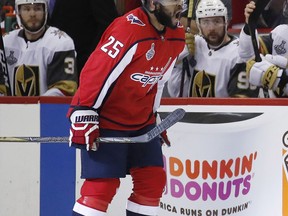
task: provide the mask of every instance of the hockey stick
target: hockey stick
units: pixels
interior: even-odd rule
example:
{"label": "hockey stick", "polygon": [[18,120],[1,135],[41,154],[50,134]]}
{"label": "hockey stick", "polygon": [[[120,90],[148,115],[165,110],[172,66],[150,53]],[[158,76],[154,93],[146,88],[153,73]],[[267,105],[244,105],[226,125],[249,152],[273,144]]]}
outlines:
{"label": "hockey stick", "polygon": [[[151,130],[145,134],[139,136],[133,137],[99,137],[96,142],[105,143],[145,143],[150,141],[158,136],[164,131],[171,127],[172,126],[184,117],[185,113],[184,109],[178,108],[168,115],[161,123],[156,126]],[[69,141],[69,137],[0,137],[0,142],[30,142],[51,143],[68,143]]]}
{"label": "hockey stick", "polygon": [[[181,78],[180,85],[180,90],[179,97],[183,97],[183,95],[185,79],[186,72],[188,72],[188,74],[190,74],[189,69],[189,64],[191,64],[193,66],[197,65],[196,64],[196,61],[193,55],[191,59],[190,58],[190,63],[187,60],[187,58],[185,59],[184,57],[183,61]],[[190,0],[188,5],[187,22],[187,26],[186,31],[187,33],[191,33],[191,22],[193,17],[194,1],[195,0]],[[187,70],[184,68],[187,67]]]}
{"label": "hockey stick", "polygon": [[11,90],[9,78],[8,71],[7,62],[5,53],[4,44],[2,36],[2,30],[0,27],[0,64],[1,62],[0,69],[0,81],[2,78],[4,84],[6,88],[6,92],[7,96],[11,96]]}
{"label": "hockey stick", "polygon": [[[248,22],[248,26],[250,34],[254,52],[255,56],[255,60],[256,62],[260,62],[262,61],[259,50],[257,40],[255,31],[256,31],[257,26],[257,22],[262,12],[270,0],[257,0],[255,9],[251,14],[249,17]],[[269,94],[268,89],[263,87],[263,93],[265,98],[269,98]]]}
{"label": "hockey stick", "polygon": [[187,22],[187,32],[191,32],[191,27],[190,29],[191,22],[193,15],[194,0],[190,0],[189,3],[188,7]]}
{"label": "hockey stick", "polygon": [[251,14],[249,17],[248,22],[249,31],[250,33],[253,47],[255,56],[255,60],[256,62],[260,62],[261,61],[260,52],[259,52],[257,40],[255,32],[257,26],[257,22],[262,12],[270,0],[257,0],[255,9]]}

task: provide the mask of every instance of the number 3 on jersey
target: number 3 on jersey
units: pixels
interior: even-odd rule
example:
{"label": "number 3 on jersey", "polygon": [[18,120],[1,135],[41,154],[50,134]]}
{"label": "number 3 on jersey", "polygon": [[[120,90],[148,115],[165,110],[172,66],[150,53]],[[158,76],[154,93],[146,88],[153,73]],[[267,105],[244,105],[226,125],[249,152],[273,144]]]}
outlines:
{"label": "number 3 on jersey", "polygon": [[102,46],[101,49],[103,51],[109,55],[110,57],[114,58],[119,54],[120,50],[124,45],[119,41],[114,38],[113,36],[110,36],[107,43]]}

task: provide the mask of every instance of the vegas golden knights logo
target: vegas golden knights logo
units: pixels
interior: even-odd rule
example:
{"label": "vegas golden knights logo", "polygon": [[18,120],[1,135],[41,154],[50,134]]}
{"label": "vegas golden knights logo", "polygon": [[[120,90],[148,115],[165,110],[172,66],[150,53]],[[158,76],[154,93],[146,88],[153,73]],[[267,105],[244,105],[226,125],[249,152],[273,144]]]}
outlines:
{"label": "vegas golden knights logo", "polygon": [[190,94],[191,97],[215,97],[215,76],[210,75],[208,74],[204,71],[198,71],[200,72],[195,71],[196,74],[192,82]]}
{"label": "vegas golden knights logo", "polygon": [[38,96],[40,95],[39,82],[39,67],[35,66],[23,65],[20,66],[15,68],[14,74],[13,91],[15,96]]}

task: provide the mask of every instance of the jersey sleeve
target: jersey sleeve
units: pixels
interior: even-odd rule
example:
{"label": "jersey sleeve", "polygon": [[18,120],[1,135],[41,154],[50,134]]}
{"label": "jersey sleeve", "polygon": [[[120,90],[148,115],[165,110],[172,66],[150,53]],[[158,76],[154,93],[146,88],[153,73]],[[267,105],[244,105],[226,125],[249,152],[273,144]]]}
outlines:
{"label": "jersey sleeve", "polygon": [[[239,48],[238,50],[240,58],[244,60],[244,61],[248,61],[250,59],[255,55],[254,53],[253,44],[252,46],[251,36],[247,34],[244,30],[245,26],[241,31],[239,37]],[[256,31],[256,38],[258,38],[258,34]],[[259,40],[258,43],[259,45]]]}
{"label": "jersey sleeve", "polygon": [[191,78],[191,71],[194,69],[189,65],[188,61],[188,57],[185,58],[181,60],[183,61],[178,62],[173,69],[170,79],[168,81],[167,86],[168,92],[171,97],[188,97],[189,87],[190,82]]}
{"label": "jersey sleeve", "polygon": [[[77,87],[77,82],[78,76],[76,64],[76,53],[74,43],[72,39],[64,32],[54,27],[51,27],[47,30],[50,35],[49,39],[53,40],[53,43],[48,42],[48,46],[50,45],[50,50],[48,58],[47,73],[47,85],[48,91],[52,89],[56,89],[60,91],[67,96],[71,96],[75,94]],[[57,40],[53,39],[53,37],[57,37]]]}
{"label": "jersey sleeve", "polygon": [[47,82],[48,90],[54,88],[59,89],[63,94],[67,96],[71,96],[75,94],[77,87],[77,77],[76,60],[75,51],[73,50],[69,50],[65,51],[61,51],[55,52],[52,60],[47,67]]}
{"label": "jersey sleeve", "polygon": [[[111,88],[114,83],[124,70],[126,66],[130,63],[137,48],[137,44],[134,45],[130,42],[134,40],[127,30],[125,32],[125,26],[118,22],[117,24],[118,18],[106,29],[99,43],[88,59],[81,72],[80,77],[80,81],[79,88],[74,98],[77,102],[78,106],[91,107],[96,109],[101,106],[107,93],[109,94],[108,90]],[[72,100],[72,105],[74,102]]]}
{"label": "jersey sleeve", "polygon": [[231,75],[228,84],[228,88],[227,86],[229,96],[232,97],[244,98],[249,97],[258,97],[259,93],[259,88],[250,84],[248,78],[247,79],[246,67],[246,63],[242,62],[244,63],[237,63],[233,68],[231,71]]}
{"label": "jersey sleeve", "polygon": [[271,34],[267,34],[269,35],[264,35],[259,37],[260,47],[260,52],[264,55],[272,53],[272,50],[273,40],[271,36]]}

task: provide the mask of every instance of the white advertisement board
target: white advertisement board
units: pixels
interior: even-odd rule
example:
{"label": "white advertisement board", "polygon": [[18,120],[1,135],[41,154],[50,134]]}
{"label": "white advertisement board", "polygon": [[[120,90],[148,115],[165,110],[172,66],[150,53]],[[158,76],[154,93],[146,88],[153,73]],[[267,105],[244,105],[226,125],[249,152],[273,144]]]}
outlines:
{"label": "white advertisement board", "polygon": [[[159,112],[163,117],[180,106],[187,111],[184,118],[169,129],[168,134],[172,144],[170,148],[163,146],[165,167],[167,174],[167,185],[163,194],[158,216],[288,216],[288,173],[288,106],[252,105],[247,106],[239,105],[161,105]],[[34,216],[57,215],[61,209],[61,216],[70,215],[74,200],[67,201],[67,196],[62,200],[56,197],[54,202],[48,202],[45,198],[50,190],[51,195],[60,194],[76,194],[75,199],[79,197],[80,184],[79,161],[79,154],[75,155],[76,166],[50,174],[55,168],[52,162],[56,160],[58,165],[66,165],[67,159],[65,151],[72,152],[65,144],[58,157],[59,149],[57,145],[50,151],[46,144],[32,143],[0,143],[0,190],[3,195],[0,199],[1,206],[0,215],[30,215]],[[39,104],[0,104],[0,136],[39,136],[42,118],[50,119],[54,116],[66,116],[66,108],[59,109],[59,106],[48,105],[50,112],[42,111],[48,108],[40,108]],[[131,192],[131,180],[129,176],[122,180],[121,186],[109,208],[108,215],[113,216],[125,215],[125,203]],[[61,184],[56,180],[62,175],[67,177],[63,183],[63,187],[55,187],[56,193],[53,185],[47,188],[52,181]],[[51,130],[56,127],[45,121],[43,134],[55,134],[46,130]],[[72,187],[66,188],[67,182],[73,182]],[[50,178],[43,183],[40,173],[43,177]],[[55,203],[62,205],[60,210]],[[68,131],[65,125],[62,131]],[[71,175],[71,169],[75,174]],[[40,145],[42,150],[40,154]]]}
{"label": "white advertisement board", "polygon": [[[283,180],[287,179],[287,165],[284,161],[287,154],[287,134],[288,128],[287,119],[288,108],[283,106],[274,107],[254,106],[182,106],[187,112],[182,121],[174,126],[169,131],[173,146],[169,148],[164,148],[164,154],[165,168],[167,172],[167,186],[161,201],[160,211],[159,215],[164,216],[188,215],[195,216],[224,216],[228,215],[239,216],[261,216],[265,215],[282,216],[287,215],[282,207],[288,200],[284,200],[284,184]],[[170,111],[169,107],[162,107],[161,111]]]}

